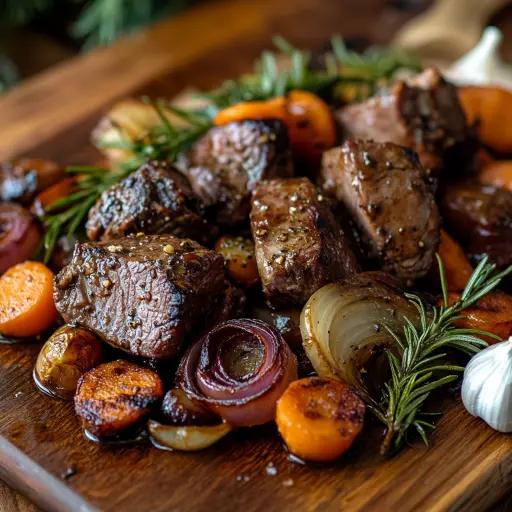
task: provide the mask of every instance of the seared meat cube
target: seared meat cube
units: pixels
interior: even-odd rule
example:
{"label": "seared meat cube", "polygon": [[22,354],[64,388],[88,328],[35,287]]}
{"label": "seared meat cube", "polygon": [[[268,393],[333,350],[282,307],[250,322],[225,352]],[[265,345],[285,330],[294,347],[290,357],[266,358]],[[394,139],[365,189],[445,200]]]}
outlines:
{"label": "seared meat cube", "polygon": [[394,144],[352,140],[344,143],[341,147],[331,149],[324,154],[321,176],[324,190],[343,202],[350,212],[370,253],[368,257],[378,259],[383,269],[406,281],[422,277],[430,268],[439,240],[440,217],[436,206],[431,183],[413,151]]}
{"label": "seared meat cube", "polygon": [[492,262],[497,264],[500,269],[508,267],[512,262],[512,192],[506,189],[481,184],[474,182],[464,182],[450,185],[443,192],[440,203],[441,213],[448,229],[466,249],[468,256],[476,263],[487,253]]}
{"label": "seared meat cube", "polygon": [[471,144],[474,150],[467,154],[468,145],[473,141],[472,130],[468,127],[464,113],[457,96],[456,87],[446,82],[436,70],[430,68],[406,81],[401,80],[395,83],[391,89],[362,103],[348,106],[341,109],[335,115],[342,126],[345,138],[365,139],[380,142],[391,142],[414,149],[419,155],[420,161],[427,170],[436,173],[442,168],[447,160],[465,160],[472,157],[478,144]]}
{"label": "seared meat cube", "polygon": [[222,226],[230,226],[243,222],[247,219],[250,208],[250,193],[259,182],[268,178],[292,176],[293,172],[289,142],[286,126],[280,120],[268,120],[264,121],[241,121],[211,128],[202,138],[197,141],[187,153],[180,156],[176,165],[188,178],[194,191],[204,203],[207,215],[213,222]]}
{"label": "seared meat cube", "polygon": [[103,193],[89,213],[89,217],[86,227],[88,237],[93,240],[109,240],[141,232],[148,234],[172,234],[179,237],[193,239],[205,244],[210,238],[212,228],[201,218],[201,203],[192,191],[186,179],[177,171],[168,168],[167,163],[148,163]]}
{"label": "seared meat cube", "polygon": [[183,347],[187,336],[192,330],[197,330],[216,301],[223,294],[225,280],[224,263],[222,256],[190,240],[180,239],[170,235],[154,235],[119,239],[112,242],[77,243],[71,263],[56,276],[54,296],[57,308],[65,320],[89,329],[114,346],[138,356],[153,358],[169,358],[178,354]]}
{"label": "seared meat cube", "polygon": [[5,202],[12,201],[28,206],[31,204],[36,194],[64,178],[65,174],[64,168],[52,162],[39,159],[34,159],[22,158],[16,160],[4,162],[0,164],[0,201]]}
{"label": "seared meat cube", "polygon": [[83,375],[80,380],[74,400],[76,413],[85,429],[99,438],[108,438],[133,431],[149,413],[152,407],[159,403],[163,398],[164,392],[163,384],[157,373],[147,368],[122,360],[118,360],[100,365]]}
{"label": "seared meat cube", "polygon": [[316,290],[328,283],[357,272],[358,268],[357,262],[346,241],[342,230],[335,220],[331,211],[321,195],[307,178],[269,180],[259,184],[253,192],[251,218],[251,228],[255,244],[255,253],[259,272],[269,304],[274,307],[293,305],[302,306]]}

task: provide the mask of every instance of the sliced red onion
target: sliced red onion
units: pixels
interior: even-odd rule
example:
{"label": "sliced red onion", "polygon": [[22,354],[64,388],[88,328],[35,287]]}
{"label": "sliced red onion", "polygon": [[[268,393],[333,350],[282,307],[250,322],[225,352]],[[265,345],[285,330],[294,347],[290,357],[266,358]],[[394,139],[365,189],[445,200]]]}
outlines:
{"label": "sliced red onion", "polygon": [[249,319],[238,319],[228,321],[217,325],[190,347],[180,364],[176,377],[176,382],[189,396],[215,412],[231,425],[235,427],[250,426],[263,424],[274,419],[276,403],[291,381],[297,379],[297,360],[277,330],[261,321]]}
{"label": "sliced red onion", "polygon": [[31,214],[24,208],[14,203],[4,203],[0,205],[0,274],[4,273],[7,269],[32,257],[37,248],[40,241],[40,234],[34,222]]}

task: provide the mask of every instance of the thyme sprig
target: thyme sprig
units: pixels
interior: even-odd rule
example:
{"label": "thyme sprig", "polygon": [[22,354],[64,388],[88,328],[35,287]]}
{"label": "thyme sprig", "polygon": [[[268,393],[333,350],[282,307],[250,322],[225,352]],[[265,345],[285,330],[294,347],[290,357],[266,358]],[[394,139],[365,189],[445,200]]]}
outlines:
{"label": "thyme sprig", "polygon": [[43,241],[45,251],[44,256],[45,264],[49,261],[58,239],[62,236],[72,237],[80,227],[84,225],[89,211],[99,198],[101,194],[132,173],[147,161],[156,160],[172,163],[179,153],[183,152],[211,126],[210,122],[199,114],[191,113],[170,107],[165,106],[188,123],[187,127],[176,128],[165,115],[161,105],[151,99],[143,99],[154,108],[162,122],[134,141],[127,140],[120,131],[120,139],[113,144],[104,144],[103,147],[129,150],[132,156],[126,161],[120,163],[114,169],[110,170],[95,166],[77,166],[68,168],[67,172],[76,175],[75,185],[76,191],[45,208],[46,214],[43,219],[46,227],[46,232]]}
{"label": "thyme sprig", "polygon": [[[382,401],[369,407],[386,426],[386,434],[380,450],[384,455],[398,451],[405,442],[410,431],[414,429],[419,433],[425,443],[428,443],[428,432],[435,427],[422,410],[425,402],[432,391],[459,378],[452,372],[462,372],[464,367],[442,363],[446,355],[445,350],[450,348],[473,356],[488,344],[480,338],[484,336],[500,340],[500,338],[490,333],[468,328],[460,328],[455,325],[456,320],[464,318],[460,313],[496,287],[502,278],[512,271],[512,266],[500,273],[494,275],[496,265],[487,263],[489,257],[485,256],[474,271],[459,299],[449,306],[448,288],[442,260],[437,254],[444,305],[427,310],[419,297],[413,294],[405,294],[418,310],[420,323],[418,328],[407,317],[402,337],[388,329],[395,342],[397,350],[387,350],[392,378],[386,383]],[[438,376],[443,372],[448,372],[448,375]]]}

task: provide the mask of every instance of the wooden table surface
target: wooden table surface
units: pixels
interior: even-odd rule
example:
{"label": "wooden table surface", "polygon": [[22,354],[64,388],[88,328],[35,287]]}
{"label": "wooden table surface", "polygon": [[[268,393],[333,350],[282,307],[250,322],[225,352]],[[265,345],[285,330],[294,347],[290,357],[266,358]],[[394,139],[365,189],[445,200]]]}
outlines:
{"label": "wooden table surface", "polygon": [[[339,32],[346,38],[361,37],[377,43],[387,43],[397,28],[416,12],[401,10],[392,6],[401,3],[381,0],[231,0],[206,3],[179,16],[119,42],[113,46],[68,61],[26,82],[14,90],[0,97],[0,161],[20,154],[50,158],[66,163],[86,163],[97,156],[87,141],[91,128],[106,109],[119,98],[140,93],[171,97],[190,85],[206,89],[219,84],[222,80],[250,70],[253,60],[263,48],[269,47],[272,35],[281,34],[302,47],[319,47],[332,33]],[[35,511],[36,507],[0,482],[0,512]],[[507,56],[512,57],[512,10],[508,9],[497,21],[505,33]],[[502,505],[502,510],[511,510],[511,500]]]}

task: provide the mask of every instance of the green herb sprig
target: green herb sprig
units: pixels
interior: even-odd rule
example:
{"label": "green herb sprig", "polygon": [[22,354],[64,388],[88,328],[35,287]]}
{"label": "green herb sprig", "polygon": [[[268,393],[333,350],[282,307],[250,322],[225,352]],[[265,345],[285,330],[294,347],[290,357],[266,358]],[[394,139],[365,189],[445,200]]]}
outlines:
{"label": "green herb sprig", "polygon": [[[357,78],[361,83],[372,83],[380,78],[387,77],[391,71],[409,65],[409,61],[393,57],[385,50],[375,53],[358,54],[348,50],[338,35],[332,41],[332,55],[336,64],[321,71],[311,69],[311,52],[299,50],[279,36],[273,40],[278,52],[265,51],[257,62],[255,74],[226,82],[216,90],[200,95],[209,101],[205,107],[195,110],[178,109],[168,104],[164,105],[149,99],[145,99],[155,110],[162,122],[134,141],[128,140],[120,133],[118,140],[98,143],[99,149],[119,149],[129,151],[131,158],[110,171],[95,167],[70,167],[70,173],[87,175],[76,180],[77,192],[47,207],[45,220],[47,231],[44,239],[45,261],[49,261],[57,240],[63,235],[72,236],[84,223],[90,209],[103,192],[133,172],[147,160],[163,160],[172,163],[179,153],[185,150],[212,126],[216,114],[222,109],[244,101],[264,100],[283,95],[293,89],[310,91],[325,99],[330,99],[335,87],[344,80]],[[188,128],[178,128],[172,125],[165,114],[168,110],[188,122]],[[288,64],[283,66],[284,59]]]}
{"label": "green herb sprig", "polygon": [[[405,52],[393,49],[374,47],[361,54],[348,49],[340,35],[331,38],[331,51],[325,54],[325,70],[313,70],[311,66],[312,55],[310,51],[299,50],[286,40],[278,36],[272,40],[278,52],[265,51],[255,65],[255,73],[236,80],[226,81],[220,88],[202,95],[212,103],[214,111],[245,101],[260,101],[283,95],[294,89],[310,91],[328,101],[332,98],[335,88],[342,83],[354,83],[363,84],[373,91],[384,81],[389,81],[396,71],[404,68],[416,71],[421,69],[419,61]],[[288,64],[283,66],[284,60]]]}
{"label": "green herb sprig", "polygon": [[167,110],[171,111],[187,122],[188,126],[184,128],[176,128],[165,115],[162,106],[152,100],[146,98],[143,100],[153,106],[162,123],[153,128],[137,140],[131,141],[125,138],[120,134],[120,139],[113,144],[103,144],[102,148],[112,148],[128,150],[133,155],[130,159],[117,165],[114,169],[110,170],[94,166],[80,166],[70,167],[66,170],[73,175],[82,175],[76,179],[76,191],[70,195],[56,201],[46,208],[46,214],[43,218],[46,227],[46,231],[43,242],[45,251],[44,256],[45,264],[49,261],[58,239],[62,236],[72,237],[85,222],[89,211],[103,193],[136,170],[147,161],[157,160],[172,163],[180,152],[186,151],[212,124],[199,114],[192,113],[166,106]]}
{"label": "green herb sprig", "polygon": [[[497,336],[486,332],[467,328],[458,328],[454,323],[459,319],[465,318],[460,313],[495,288],[503,277],[512,272],[512,266],[499,274],[493,275],[497,266],[488,263],[488,256],[484,257],[474,271],[459,299],[450,306],[447,283],[443,265],[440,256],[436,254],[439,266],[444,304],[428,311],[419,297],[413,294],[406,294],[407,298],[414,304],[419,313],[420,327],[416,328],[412,321],[407,318],[402,337],[388,329],[396,344],[397,351],[387,350],[392,378],[386,383],[383,398],[379,404],[370,404],[370,409],[386,426],[386,434],[380,450],[384,454],[394,453],[401,448],[411,430],[416,430],[427,444],[428,432],[435,427],[422,410],[425,402],[432,391],[457,379],[457,375],[451,372],[462,372],[465,368],[455,365],[443,364],[442,361],[446,354],[445,350],[450,348],[473,356],[488,344],[480,338],[484,336],[500,340]],[[439,372],[450,372],[447,376],[439,377]]]}

